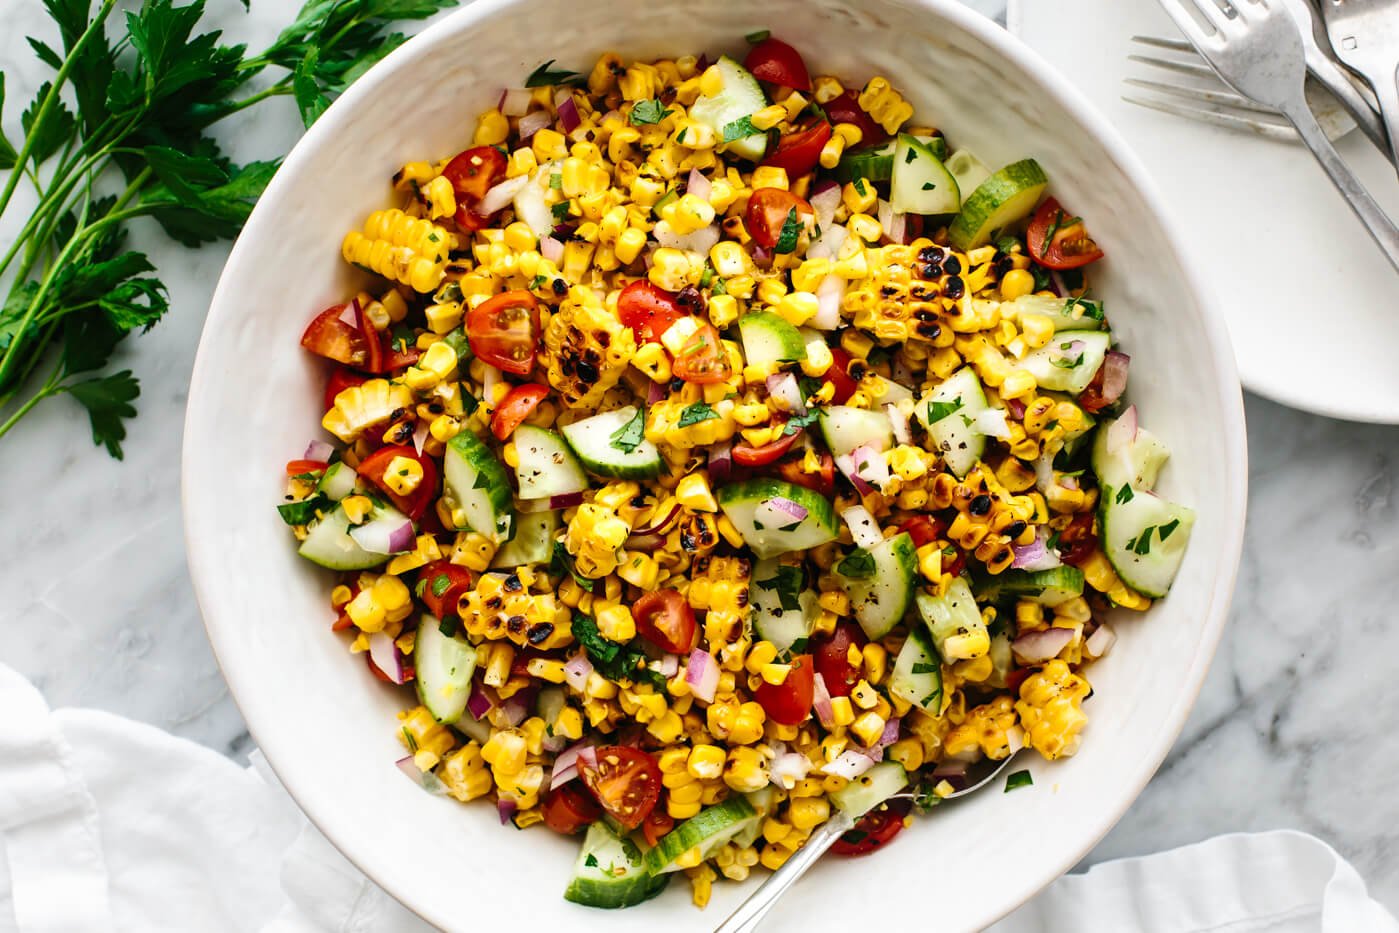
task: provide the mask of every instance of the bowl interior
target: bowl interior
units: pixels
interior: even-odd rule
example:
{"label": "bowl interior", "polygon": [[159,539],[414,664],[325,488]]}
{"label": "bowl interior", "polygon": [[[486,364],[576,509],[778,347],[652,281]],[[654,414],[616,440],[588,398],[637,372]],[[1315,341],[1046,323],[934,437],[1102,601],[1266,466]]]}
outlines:
{"label": "bowl interior", "polygon": [[[186,431],[184,496],[191,567],[215,650],[250,727],[282,781],[325,834],[378,883],[433,923],[449,929],[520,917],[573,923],[601,918],[560,898],[577,846],[547,832],[502,829],[489,805],[466,806],[424,794],[396,771],[395,714],[409,699],[380,685],[329,631],[328,578],[301,560],[272,508],[280,494],[279,466],[317,435],[324,372],[296,343],[312,311],[341,300],[358,282],[339,257],[339,239],[389,198],[388,179],[406,160],[449,156],[468,144],[475,117],[546,58],[585,72],[605,49],[636,56],[743,50],[743,34],[769,27],[801,49],[814,71],[860,80],[886,74],[917,106],[917,114],[994,167],[1031,154],[1043,163],[1061,200],[1089,218],[1108,255],[1095,284],[1133,361],[1131,394],[1146,422],[1175,450],[1161,489],[1200,512],[1193,542],[1174,594],[1144,617],[1118,619],[1121,639],[1109,662],[1091,673],[1090,724],[1079,756],[1053,765],[1028,760],[1036,785],[1008,796],[992,791],[919,820],[896,847],[859,862],[828,859],[770,919],[771,929],[833,928],[868,917],[869,900],[848,885],[880,878],[882,903],[934,904],[943,930],[979,928],[1014,907],[1081,857],[1135,798],[1173,741],[1196,694],[1223,623],[1242,537],[1244,462],[1240,392],[1221,328],[1209,317],[1132,161],[1106,126],[1026,48],[974,14],[943,0],[866,0],[855,9],[835,0],[773,0],[757,12],[725,0],[535,0],[529,3],[479,0],[391,56],[338,102],[289,157],[234,249],[210,313],[194,374]],[[664,915],[671,929],[709,929],[748,891],[721,884],[707,913],[692,910],[683,878],[655,903],[605,918],[615,929],[649,929]],[[930,871],[943,858],[989,870]]]}

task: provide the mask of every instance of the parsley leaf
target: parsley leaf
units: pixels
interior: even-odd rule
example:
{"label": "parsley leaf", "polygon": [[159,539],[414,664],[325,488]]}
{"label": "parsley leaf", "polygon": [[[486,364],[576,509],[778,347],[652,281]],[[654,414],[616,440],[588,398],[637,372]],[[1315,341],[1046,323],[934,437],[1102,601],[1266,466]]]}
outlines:
{"label": "parsley leaf", "polygon": [[867,195],[867,191],[864,178],[862,177],[856,177],[853,183],[854,188],[859,196],[863,197]]}
{"label": "parsley leaf", "polygon": [[926,662],[917,662],[912,666],[911,673],[916,675],[923,674],[930,674],[939,672],[938,665]]}
{"label": "parsley leaf", "polygon": [[645,681],[657,686],[664,686],[665,679],[660,673],[648,668],[646,654],[638,648],[612,641],[602,636],[595,621],[592,617],[575,612],[572,617],[572,634],[586,652],[596,671],[603,676],[614,681]]}
{"label": "parsley leaf", "polygon": [[1004,792],[1008,793],[1013,790],[1023,787],[1033,785],[1033,779],[1031,773],[1027,770],[1020,770],[1007,776]]}
{"label": "parsley leaf", "polygon": [[875,561],[872,554],[865,548],[856,548],[836,566],[836,571],[843,576],[850,578],[861,579],[871,577],[875,572]]}
{"label": "parsley leaf", "polygon": [[634,126],[659,124],[664,118],[672,112],[664,106],[660,100],[656,99],[637,101],[631,111],[629,119]]}
{"label": "parsley leaf", "polygon": [[1081,353],[1078,356],[1071,360],[1066,357],[1056,357],[1050,360],[1051,365],[1061,369],[1072,370],[1082,364],[1085,355]]}
{"label": "parsley leaf", "polygon": [[756,44],[769,38],[771,34],[769,30],[759,30],[746,35],[745,40],[751,44]]}
{"label": "parsley leaf", "polygon": [[782,565],[777,568],[777,575],[770,579],[756,582],[760,590],[776,591],[782,611],[795,611],[800,609],[799,596],[803,582],[803,574],[801,568],[789,565]]}
{"label": "parsley leaf", "polygon": [[1158,529],[1154,526],[1149,526],[1141,532],[1139,537],[1129,542],[1128,546],[1131,551],[1138,555],[1145,555],[1150,552],[1151,542],[1151,536],[1152,532]]}
{"label": "parsley leaf", "polygon": [[1124,484],[1117,492],[1114,497],[1115,502],[1120,505],[1132,501],[1134,494],[1132,487],[1128,484]]}
{"label": "parsley leaf", "polygon": [[305,525],[315,518],[318,510],[324,509],[331,505],[330,500],[321,495],[314,495],[304,500],[281,504],[276,508],[285,523],[292,526]]}
{"label": "parsley leaf", "polygon": [[1169,538],[1172,533],[1176,530],[1179,525],[1179,519],[1172,519],[1171,521],[1158,527],[1159,538],[1163,542]]}
{"label": "parsley leaf", "polygon": [[572,556],[565,547],[562,541],[554,541],[551,564],[551,570],[556,573],[570,575],[579,586],[587,592],[593,593],[595,580],[583,576],[577,572]]}
{"label": "parsley leaf", "polygon": [[611,434],[610,439],[611,446],[628,454],[632,453],[644,440],[645,412],[643,408],[638,408],[634,417],[616,431]]}
{"label": "parsley leaf", "polygon": [[432,593],[434,597],[440,597],[451,587],[451,577],[444,573],[435,575],[431,580],[430,587]]}
{"label": "parsley leaf", "polygon": [[744,116],[723,126],[721,131],[722,143],[728,143],[759,134],[760,132],[753,124],[750,116]]}
{"label": "parsley leaf", "polygon": [[961,397],[951,402],[929,401],[927,407],[927,418],[930,426],[959,411],[964,406]]}
{"label": "parsley leaf", "polygon": [[594,854],[589,853],[584,859],[585,866],[595,868],[599,867],[599,862]]}
{"label": "parsley leaf", "polygon": [[789,211],[780,230],[774,249],[774,253],[785,254],[794,252],[797,247],[802,225],[798,217],[797,209],[793,207]]}
{"label": "parsley leaf", "polygon": [[564,85],[580,85],[586,81],[585,76],[577,72],[561,69],[552,69],[555,59],[550,59],[532,71],[525,81],[525,88],[534,88],[543,86]]}
{"label": "parsley leaf", "polygon": [[806,414],[792,417],[785,424],[782,433],[783,436],[789,436],[798,432],[815,423],[819,417],[819,410],[811,409]]}
{"label": "parsley leaf", "polygon": [[708,420],[716,419],[720,416],[708,405],[702,402],[696,402],[683,409],[678,420],[678,427],[682,428]]}
{"label": "parsley leaf", "polygon": [[139,384],[130,370],[126,370],[105,377],[92,379],[65,386],[63,390],[79,401],[88,411],[94,443],[105,446],[111,456],[119,460],[124,458],[121,443],[127,435],[122,419],[130,419],[138,413],[130,403],[139,396]]}

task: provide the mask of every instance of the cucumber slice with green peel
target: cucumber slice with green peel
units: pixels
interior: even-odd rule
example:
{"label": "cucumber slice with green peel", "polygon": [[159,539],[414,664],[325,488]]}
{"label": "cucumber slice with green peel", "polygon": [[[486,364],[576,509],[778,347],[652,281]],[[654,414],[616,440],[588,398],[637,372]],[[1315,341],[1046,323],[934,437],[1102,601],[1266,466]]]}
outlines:
{"label": "cucumber slice with green peel", "polygon": [[[718,504],[759,559],[773,557],[785,552],[813,548],[835,539],[840,531],[832,503],[820,494],[801,486],[775,479],[754,479],[721,487],[717,492]],[[773,500],[784,500],[807,513],[802,518]]]}
{"label": "cucumber slice with green peel", "polygon": [[745,359],[748,365],[776,369],[789,362],[798,362],[806,358],[806,342],[796,327],[775,313],[769,312],[757,312],[744,315],[738,323]]}
{"label": "cucumber slice with green peel", "polygon": [[1101,424],[1095,438],[1091,464],[1101,487],[1116,487],[1129,486],[1134,490],[1149,490],[1155,486],[1160,470],[1171,454],[1167,445],[1146,429],[1138,427],[1134,437],[1125,440],[1117,450],[1109,453],[1108,446],[1113,426],[1118,418]]}
{"label": "cucumber slice with green peel", "polygon": [[805,647],[814,623],[820,612],[817,593],[804,587],[804,572],[800,566],[780,564],[775,558],[757,561],[753,571],[749,597],[754,610],[752,621],[754,632],[762,640],[771,642],[780,654],[801,652]]}
{"label": "cucumber slice with green peel", "polygon": [[[342,505],[337,506],[308,529],[307,535],[298,549],[300,555],[316,564],[333,570],[344,571],[363,570],[379,566],[388,560],[390,555],[369,551],[361,547],[349,534],[351,523]],[[384,504],[372,508],[364,523],[383,521],[398,525],[408,521],[407,517],[391,506]]]}
{"label": "cucumber slice with green peel", "polygon": [[1082,571],[1076,567],[1065,565],[1039,571],[1009,569],[998,575],[979,581],[975,589],[975,597],[982,602],[996,603],[1010,599],[1029,599],[1046,607],[1055,607],[1083,594],[1084,578]]}
{"label": "cucumber slice with green peel", "polygon": [[1002,313],[1019,320],[1026,314],[1039,314],[1050,318],[1056,332],[1071,330],[1107,330],[1107,325],[1102,303],[1082,298],[1062,298],[1030,294],[1020,297],[1010,302],[1002,303]]}
{"label": "cucumber slice with green peel", "polygon": [[931,147],[909,134],[898,134],[892,169],[890,203],[895,212],[928,215],[957,213],[963,201],[957,181],[934,153]]}
{"label": "cucumber slice with green peel", "polygon": [[968,150],[962,149],[953,152],[944,158],[944,165],[956,181],[963,201],[977,188],[991,176],[991,170]]}
{"label": "cucumber slice with green peel", "polygon": [[956,661],[981,656],[989,647],[989,634],[966,578],[958,577],[949,585],[947,593],[940,597],[920,592],[916,600],[919,612],[932,637],[934,647],[944,662],[950,664]]}
{"label": "cucumber slice with green peel", "polygon": [[[906,532],[887,539],[865,552],[869,560],[851,561],[858,551],[847,557],[836,565],[838,579],[850,599],[853,613],[869,639],[880,639],[902,620],[912,598],[914,578],[917,572],[917,554],[911,536]],[[857,563],[863,575],[853,576]]]}
{"label": "cucumber slice with green peel", "polygon": [[439,723],[456,724],[465,711],[472,688],[471,682],[477,663],[477,650],[463,638],[445,634],[442,630],[442,622],[429,614],[424,614],[420,621],[414,643],[413,659],[417,692],[422,703]]}
{"label": "cucumber slice with green peel", "polygon": [[897,657],[889,682],[890,694],[900,697],[934,715],[938,714],[942,700],[941,662],[928,633],[913,626]]}
{"label": "cucumber slice with green peel", "polygon": [[1048,344],[1027,354],[1020,362],[1019,368],[1033,375],[1040,388],[1078,394],[1088,387],[1100,368],[1111,345],[1111,335],[1103,331],[1081,330],[1057,332]]}
{"label": "cucumber slice with green peel", "polygon": [[[645,413],[633,405],[589,417],[562,427],[561,433],[574,453],[587,471],[601,477],[625,479],[650,479],[660,475],[663,460],[655,445],[641,436],[640,427],[644,425]],[[642,425],[635,425],[639,418]]]}
{"label": "cucumber slice with green peel", "polygon": [[444,476],[443,497],[453,512],[459,510],[464,514],[468,528],[499,543],[508,539],[512,535],[515,513],[509,479],[504,467],[485,443],[469,431],[463,430],[448,442],[444,456]]}
{"label": "cucumber slice with green peel", "polygon": [[[891,140],[876,146],[867,146],[845,153],[834,171],[835,179],[843,184],[852,182],[857,178],[862,178],[869,182],[890,182],[894,174],[896,141]],[[947,156],[946,140],[942,137],[925,136],[912,137],[928,148],[939,162]]]}
{"label": "cucumber slice with green peel", "polygon": [[1196,517],[1194,510],[1144,491],[1135,491],[1129,486],[1116,487],[1105,485],[1100,488],[1099,524],[1101,548],[1122,581],[1144,596],[1159,599],[1167,594],[1183,560]]}
{"label": "cucumber slice with green peel", "polygon": [[[721,150],[755,162],[760,161],[765,153],[768,141],[767,133],[759,131],[723,142],[726,136],[737,132],[738,122],[753,115],[767,106],[767,100],[757,79],[740,64],[728,56],[722,56],[714,65],[724,82],[720,92],[712,96],[702,95],[689,108],[689,117],[712,128],[721,142]],[[733,127],[726,135],[726,127]]]}
{"label": "cucumber slice with green peel", "polygon": [[530,425],[521,425],[514,431],[513,440],[518,459],[515,471],[521,500],[534,500],[583,491],[589,487],[589,481],[582,467],[564,438],[554,431]]}
{"label": "cucumber slice with green peel", "polygon": [[770,784],[744,795],[759,818],[752,821],[733,836],[731,841],[741,848],[754,844],[760,835],[764,818],[771,814],[780,802],[777,798],[776,789]]}
{"label": "cucumber slice with green peel", "polygon": [[986,244],[994,234],[1029,215],[1038,203],[1049,182],[1044,171],[1034,159],[1026,159],[1007,166],[994,173],[983,182],[966,198],[961,210],[948,229],[949,241],[953,247],[964,252]]}
{"label": "cucumber slice with green peel", "polygon": [[558,510],[518,513],[515,535],[497,550],[490,564],[491,569],[507,569],[530,564],[543,564],[552,561],[554,540],[560,526]]}
{"label": "cucumber slice with green peel", "polygon": [[642,851],[630,838],[616,833],[605,822],[599,821],[590,826],[586,835],[569,884],[564,893],[565,899],[586,906],[611,909],[633,906],[653,897],[666,887],[670,879],[669,874],[653,875],[646,871]]}
{"label": "cucumber slice with green peel", "polygon": [[318,491],[332,501],[340,501],[360,488],[358,473],[344,462],[337,462],[329,465],[319,481],[317,487]]}
{"label": "cucumber slice with green peel", "polygon": [[735,796],[715,805],[704,808],[696,815],[682,822],[658,841],[655,847],[646,852],[644,859],[646,869],[652,876],[661,876],[681,869],[676,860],[692,849],[699,848],[702,859],[709,857],[732,838],[763,818],[745,796]]}
{"label": "cucumber slice with green peel", "polygon": [[870,410],[846,406],[834,406],[820,410],[819,420],[823,436],[832,455],[838,457],[848,454],[862,446],[869,446],[880,452],[890,450],[894,441],[892,424],[887,413],[882,410]]}
{"label": "cucumber slice with green peel", "polygon": [[898,762],[887,761],[878,763],[851,781],[843,788],[828,794],[830,799],[841,811],[854,818],[859,818],[905,788],[909,782],[908,774]]}
{"label": "cucumber slice with green peel", "polygon": [[964,477],[982,457],[985,449],[985,437],[975,429],[977,415],[990,408],[980,379],[972,367],[966,365],[924,396],[915,407],[915,415],[928,432],[931,448],[941,454],[945,463],[959,477]]}

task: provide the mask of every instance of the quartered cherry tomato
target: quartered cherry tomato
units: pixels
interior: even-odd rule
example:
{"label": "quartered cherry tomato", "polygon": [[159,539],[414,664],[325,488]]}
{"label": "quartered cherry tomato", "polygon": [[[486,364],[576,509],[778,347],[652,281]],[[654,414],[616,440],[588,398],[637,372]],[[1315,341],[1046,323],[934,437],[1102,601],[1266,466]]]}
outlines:
{"label": "quartered cherry tomato", "polygon": [[336,398],[340,392],[347,388],[362,385],[368,378],[343,368],[337,368],[332,373],[327,382],[324,399],[324,407],[328,411],[334,407]]}
{"label": "quartered cherry tomato", "polygon": [[828,497],[834,496],[834,478],[835,474],[833,458],[828,452],[823,451],[818,454],[819,464],[817,471],[808,473],[805,468],[805,453],[799,453],[776,464],[775,471],[779,477],[789,482],[812,490]]}
{"label": "quartered cherry tomato", "polygon": [[663,807],[658,805],[646,819],[642,825],[643,834],[649,846],[654,847],[662,837],[671,831],[675,824],[675,820],[666,813]]}
{"label": "quartered cherry tomato", "polygon": [[860,668],[850,663],[849,650],[852,645],[862,650],[867,641],[863,631],[855,623],[845,622],[837,625],[830,636],[812,640],[815,671],[821,675],[828,693],[833,697],[848,696],[860,677]]}
{"label": "quartered cherry tomato", "polygon": [[745,58],[743,66],[759,80],[804,92],[811,91],[811,83],[808,70],[799,52],[788,44],[770,36],[754,44]]}
{"label": "quartered cherry tomato", "polygon": [[313,353],[346,365],[363,369],[368,358],[368,350],[359,328],[340,319],[346,308],[343,304],[323,310],[308,326],[301,339],[301,345]]}
{"label": "quartered cherry tomato", "polygon": [[1098,539],[1093,530],[1093,512],[1076,514],[1067,527],[1060,532],[1057,544],[1061,559],[1065,564],[1080,566],[1091,556],[1098,546]]}
{"label": "quartered cherry tomato", "polygon": [[813,170],[818,163],[820,152],[832,135],[831,125],[823,120],[815,120],[799,129],[780,137],[776,150],[765,159],[762,164],[783,168],[792,180]]}
{"label": "quartered cherry tomato", "polygon": [[600,818],[602,814],[599,804],[575,782],[568,782],[549,791],[542,805],[543,821],[549,828],[561,834],[572,836]]}
{"label": "quartered cherry tomato", "polygon": [[329,464],[325,461],[308,459],[290,460],[286,466],[287,476],[297,476],[302,474],[322,472],[327,469]]}
{"label": "quartered cherry tomato", "polygon": [[647,753],[637,748],[626,746],[602,746],[595,750],[596,765],[579,762],[579,771],[585,785],[605,811],[627,829],[635,829],[649,816],[659,799],[661,788],[661,772],[655,760]]}
{"label": "quartered cherry tomato", "polygon": [[945,523],[935,517],[921,514],[910,517],[899,525],[901,531],[909,533],[916,548],[937,540],[945,530]]}
{"label": "quartered cherry tomato", "polygon": [[466,318],[465,330],[472,353],[483,361],[504,371],[527,376],[533,368],[540,332],[538,301],[528,290],[517,289],[494,296],[469,311]]}
{"label": "quartered cherry tomato", "polygon": [[1089,385],[1078,395],[1077,399],[1080,405],[1087,411],[1091,413],[1096,413],[1112,404],[1103,395],[1105,375],[1105,368],[1101,365]]}
{"label": "quartered cherry tomato", "polygon": [[491,420],[491,430],[497,439],[504,441],[528,418],[549,393],[548,387],[535,383],[529,383],[513,387],[496,409]]}
{"label": "quartered cherry tomato", "polygon": [[[385,493],[399,510],[412,520],[417,521],[425,513],[438,492],[438,467],[431,457],[419,454],[412,446],[398,445],[386,445],[368,456],[357,467],[358,474],[373,483]],[[417,461],[422,468],[423,476],[415,490],[409,496],[403,496],[392,490],[385,481],[384,477],[389,465],[396,456]]]}
{"label": "quartered cherry tomato", "polygon": [[627,285],[618,296],[617,311],[621,323],[632,330],[640,342],[658,342],[669,327],[686,314],[676,294],[660,288],[645,278]]}
{"label": "quartered cherry tomato", "polygon": [[722,345],[718,332],[713,325],[706,322],[700,324],[694,333],[688,338],[674,357],[672,368],[674,375],[685,381],[697,384],[711,384],[725,381],[732,373],[727,352]]}
{"label": "quartered cherry tomato", "polygon": [[904,828],[904,819],[912,807],[907,799],[889,800],[860,819],[853,828],[845,833],[835,843],[831,850],[841,855],[854,856],[867,854],[886,844]]}
{"label": "quartered cherry tomato", "polygon": [[763,708],[769,719],[784,725],[795,725],[801,723],[809,716],[814,700],[814,671],[812,655],[797,655],[790,660],[790,670],[785,680],[780,684],[772,684],[763,680],[754,693],[755,699]]}
{"label": "quartered cherry tomato", "polygon": [[785,190],[777,188],[759,188],[752,193],[748,203],[745,220],[748,231],[754,242],[768,249],[777,247],[784,226],[794,210],[798,216],[805,215],[813,218],[816,214],[809,202]]}
{"label": "quartered cherry tomato", "polygon": [[831,401],[833,405],[843,405],[854,394],[858,387],[857,383],[849,374],[849,367],[853,359],[850,353],[841,347],[837,346],[830,348],[833,361],[830,367],[823,376],[823,381],[832,383],[834,391]]}
{"label": "quartered cherry tomato", "polygon": [[858,103],[858,94],[852,90],[847,90],[822,106],[831,124],[849,123],[859,127],[862,131],[861,146],[875,145],[885,141],[890,137],[884,130]]}
{"label": "quartered cherry tomato", "polygon": [[1079,268],[1103,257],[1103,252],[1089,235],[1082,218],[1068,214],[1054,197],[1049,197],[1036,212],[1026,233],[1026,244],[1032,259],[1040,265],[1057,270],[1065,270]]}
{"label": "quartered cherry tomato", "polygon": [[773,463],[788,453],[797,442],[802,434],[801,430],[794,430],[792,434],[787,434],[777,439],[757,447],[744,443],[735,444],[732,450],[732,458],[737,465],[748,467],[760,467]]}
{"label": "quartered cherry tomato", "polygon": [[427,564],[419,570],[417,579],[423,584],[421,598],[428,610],[439,620],[458,615],[458,604],[460,597],[471,589],[474,580],[470,571],[444,558]]}
{"label": "quartered cherry tomato", "polygon": [[372,374],[378,374],[384,372],[384,356],[383,341],[380,333],[368,318],[366,307],[360,303],[356,303],[356,316],[363,343],[366,349],[366,360],[360,368]]}
{"label": "quartered cherry tomato", "polygon": [[476,213],[475,207],[492,187],[504,178],[507,167],[506,156],[493,146],[479,146],[462,152],[450,161],[441,173],[452,183],[458,207],[456,217],[457,224],[461,229],[469,231],[484,229],[492,219]]}
{"label": "quartered cherry tomato", "polygon": [[632,612],[640,636],[665,651],[673,653],[686,653],[694,648],[697,631],[696,621],[687,599],[675,589],[664,589],[643,594],[634,606]]}

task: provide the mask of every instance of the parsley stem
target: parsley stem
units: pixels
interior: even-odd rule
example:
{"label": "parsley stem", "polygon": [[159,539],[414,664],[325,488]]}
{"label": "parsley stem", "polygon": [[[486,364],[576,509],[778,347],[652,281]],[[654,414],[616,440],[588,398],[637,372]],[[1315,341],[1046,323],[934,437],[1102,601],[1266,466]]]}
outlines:
{"label": "parsley stem", "polygon": [[0,426],[0,437],[4,436],[10,430],[31,410],[41,401],[54,394],[58,385],[63,368],[61,361],[51,373],[43,386],[18,409]]}

